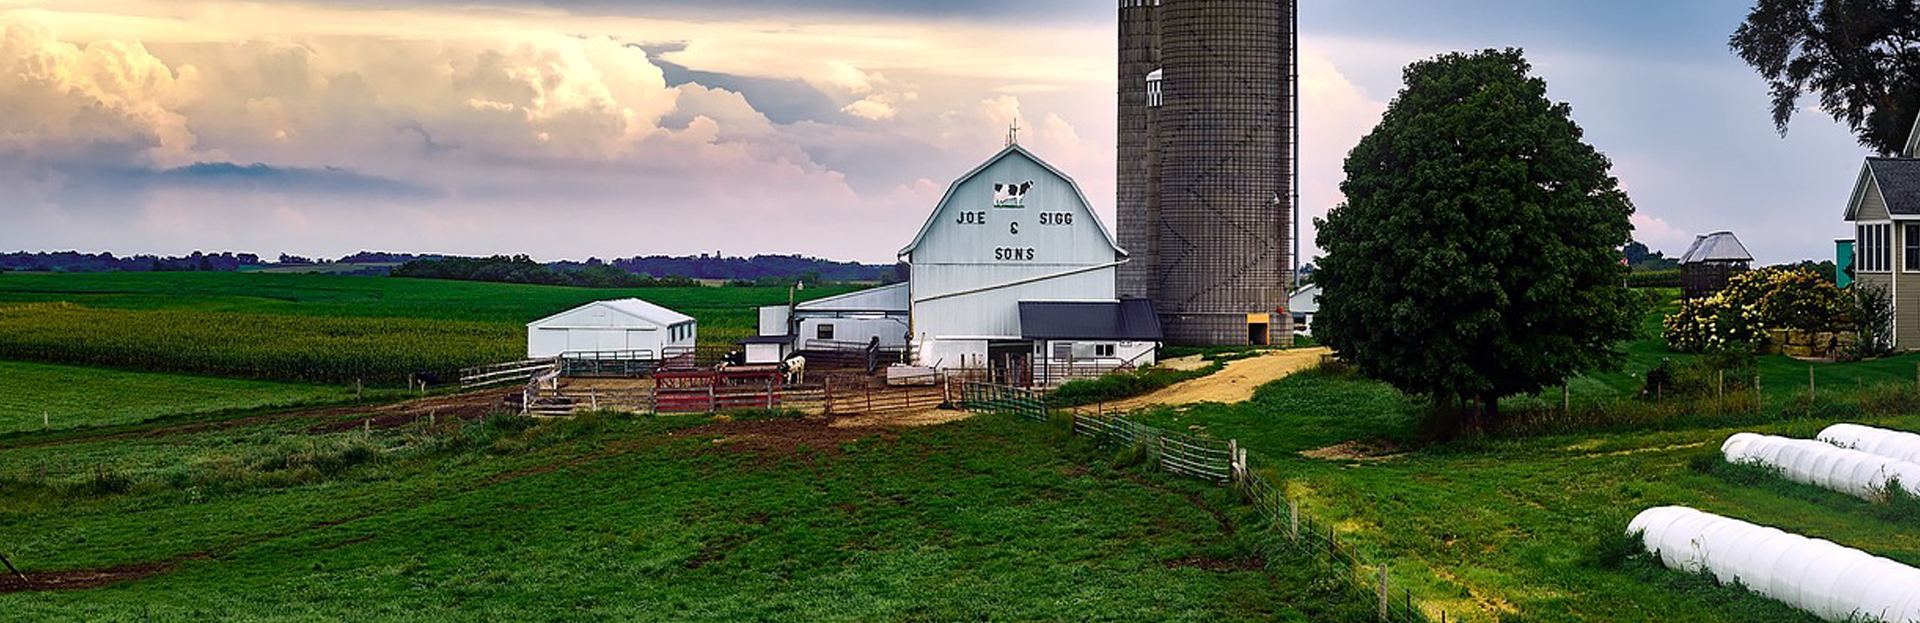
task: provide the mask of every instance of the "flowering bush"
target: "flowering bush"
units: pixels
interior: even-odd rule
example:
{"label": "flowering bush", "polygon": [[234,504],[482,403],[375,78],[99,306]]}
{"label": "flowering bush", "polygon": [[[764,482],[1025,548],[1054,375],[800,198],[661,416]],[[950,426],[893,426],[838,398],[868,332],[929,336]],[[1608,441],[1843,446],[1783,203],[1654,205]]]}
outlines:
{"label": "flowering bush", "polygon": [[1795,330],[1810,333],[1845,331],[1853,327],[1855,306],[1846,295],[1829,281],[1810,271],[1770,268],[1735,275],[1725,289],[1711,297],[1683,302],[1680,310],[1665,319],[1663,336],[1672,350],[1683,352],[1703,352],[1734,348],[1743,348],[1762,343],[1770,330]]}

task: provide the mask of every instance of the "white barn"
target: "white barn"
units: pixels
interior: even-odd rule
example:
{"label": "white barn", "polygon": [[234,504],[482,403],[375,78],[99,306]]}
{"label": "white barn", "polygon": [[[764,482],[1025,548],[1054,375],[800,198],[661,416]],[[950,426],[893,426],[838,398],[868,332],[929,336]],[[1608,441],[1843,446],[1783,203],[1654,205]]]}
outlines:
{"label": "white barn", "polygon": [[628,298],[589,303],[527,324],[529,358],[549,358],[571,353],[597,353],[600,359],[662,359],[670,354],[692,352],[697,342],[697,324],[694,318],[637,298]]}
{"label": "white barn", "polygon": [[[942,368],[1016,365],[1031,368],[1052,354],[1047,343],[1058,336],[1028,336],[1022,329],[1022,302],[1085,303],[1118,318],[1121,303],[1116,296],[1116,269],[1129,258],[1095,214],[1074,180],[1015,143],[953,183],[912,242],[898,253],[910,267],[909,294],[911,343],[918,364]],[[1119,353],[1102,345],[1126,345],[1137,365],[1152,364],[1152,348],[1142,355],[1140,343],[1159,344],[1160,332],[1156,318],[1149,335],[1074,336],[1075,344],[1085,352]]]}

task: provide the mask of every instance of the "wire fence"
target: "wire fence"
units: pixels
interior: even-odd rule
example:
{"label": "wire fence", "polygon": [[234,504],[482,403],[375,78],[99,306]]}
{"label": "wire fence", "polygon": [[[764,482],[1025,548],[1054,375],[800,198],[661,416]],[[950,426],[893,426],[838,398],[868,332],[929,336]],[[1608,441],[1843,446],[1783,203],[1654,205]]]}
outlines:
{"label": "wire fence", "polygon": [[[1232,487],[1263,518],[1263,529],[1278,537],[1278,542],[1298,553],[1327,560],[1346,570],[1354,588],[1377,600],[1378,620],[1388,623],[1445,623],[1449,619],[1444,611],[1427,612],[1416,603],[1410,589],[1394,584],[1385,565],[1368,561],[1354,544],[1343,539],[1331,524],[1313,517],[1303,510],[1302,500],[1276,485],[1270,474],[1280,471],[1278,464],[1261,459],[1235,441],[1206,438],[1152,426],[1130,417],[1070,410],[1072,433],[1092,440],[1100,447],[1141,451],[1155,468],[1177,475],[1201,479]],[[1030,421],[1047,421],[1048,415],[1037,394],[1025,389],[979,383],[964,383],[960,407],[978,413],[1014,413]]]}

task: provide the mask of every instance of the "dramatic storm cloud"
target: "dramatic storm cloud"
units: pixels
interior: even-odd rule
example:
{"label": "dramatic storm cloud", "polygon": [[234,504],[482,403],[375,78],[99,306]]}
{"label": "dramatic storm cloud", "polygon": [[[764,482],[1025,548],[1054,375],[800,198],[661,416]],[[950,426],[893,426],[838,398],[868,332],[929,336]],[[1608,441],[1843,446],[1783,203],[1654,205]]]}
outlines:
{"label": "dramatic storm cloud", "polygon": [[[1113,202],[1113,2],[794,0],[512,1],[481,6],[449,0],[313,3],[162,0],[0,3],[0,248],[165,252],[210,249],[333,256],[362,249],[464,253],[527,253],[549,259],[706,252],[793,252],[889,262],[951,180],[1003,146],[1008,127],[1018,124],[1022,142],[1075,177],[1107,218]],[[1309,2],[1303,8],[1303,206],[1310,217],[1337,203],[1343,154],[1377,121],[1405,63],[1451,49],[1526,45],[1557,98],[1572,101],[1590,140],[1608,152],[1639,207],[1640,237],[1672,252],[1696,231],[1736,228],[1764,261],[1823,256],[1843,229],[1836,215],[1861,154],[1845,133],[1807,114],[1787,141],[1771,133],[1762,83],[1722,49],[1742,7],[1668,6],[1664,3],[1483,2],[1468,10],[1399,2]]]}

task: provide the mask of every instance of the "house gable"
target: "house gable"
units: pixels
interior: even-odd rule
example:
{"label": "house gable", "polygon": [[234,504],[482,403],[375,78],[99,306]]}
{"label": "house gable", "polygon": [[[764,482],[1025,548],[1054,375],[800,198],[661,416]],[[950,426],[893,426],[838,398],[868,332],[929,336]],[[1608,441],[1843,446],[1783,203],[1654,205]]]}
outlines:
{"label": "house gable", "polygon": [[1092,209],[1075,181],[1015,143],[953,183],[912,242],[898,253],[912,263],[1075,265],[1116,262],[1127,255]]}

